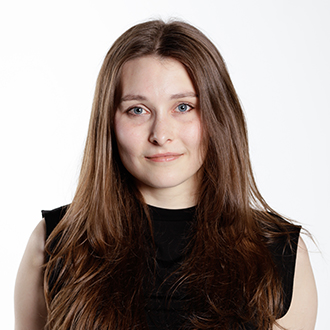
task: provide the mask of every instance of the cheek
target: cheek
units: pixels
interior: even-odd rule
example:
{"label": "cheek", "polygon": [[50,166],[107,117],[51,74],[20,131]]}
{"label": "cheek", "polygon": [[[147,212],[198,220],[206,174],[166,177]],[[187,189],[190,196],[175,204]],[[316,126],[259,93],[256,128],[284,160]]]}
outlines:
{"label": "cheek", "polygon": [[137,154],[140,148],[142,139],[141,133],[139,130],[132,127],[131,126],[120,121],[115,122],[115,132],[118,149],[121,158],[129,157],[129,155]]}
{"label": "cheek", "polygon": [[192,148],[192,151],[196,151],[196,152],[201,150],[202,142],[202,130],[201,123],[197,121],[189,125],[185,125],[181,132],[182,139],[184,140],[185,144],[191,148]]}
{"label": "cheek", "polygon": [[[204,163],[206,152],[203,140],[202,127],[200,122],[199,124],[192,127],[189,133],[190,139],[190,148],[197,166],[200,167]],[[188,140],[187,143],[189,143]]]}

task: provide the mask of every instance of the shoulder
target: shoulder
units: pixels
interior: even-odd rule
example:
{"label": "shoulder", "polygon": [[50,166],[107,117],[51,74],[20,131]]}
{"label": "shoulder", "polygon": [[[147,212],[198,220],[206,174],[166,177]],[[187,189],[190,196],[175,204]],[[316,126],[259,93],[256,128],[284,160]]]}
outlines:
{"label": "shoulder", "polygon": [[[299,240],[296,259],[296,263],[294,275],[293,292],[291,303],[288,311],[282,318],[278,320],[278,324],[283,327],[293,329],[299,329],[310,330],[314,329],[316,319],[317,307],[317,294],[315,282],[312,269],[309,258],[308,251],[304,242],[300,236]],[[279,329],[276,325],[273,329]]]}
{"label": "shoulder", "polygon": [[27,244],[26,249],[23,256],[22,262],[26,259],[27,259],[32,262],[30,263],[35,266],[40,267],[44,264],[44,251],[45,243],[46,229],[46,225],[44,219],[42,219],[35,228],[32,233]]}
{"label": "shoulder", "polygon": [[269,221],[262,229],[262,233],[269,251],[270,252],[278,272],[280,276],[284,276],[290,286],[290,278],[293,278],[296,260],[299,239],[301,230],[301,226],[292,223],[274,214],[267,214],[267,220]]}
{"label": "shoulder", "polygon": [[44,220],[41,220],[32,233],[29,240],[19,267],[16,279],[15,288],[15,329],[24,329],[22,328],[36,329],[40,327],[45,323],[46,313],[45,301],[43,291],[43,267],[45,259],[44,249],[46,228]]}

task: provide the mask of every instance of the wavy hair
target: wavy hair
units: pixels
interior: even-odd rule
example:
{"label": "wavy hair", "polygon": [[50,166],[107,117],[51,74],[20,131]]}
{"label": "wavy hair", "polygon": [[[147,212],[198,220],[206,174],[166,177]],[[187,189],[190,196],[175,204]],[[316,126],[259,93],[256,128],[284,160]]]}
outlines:
{"label": "wavy hair", "polygon": [[245,119],[239,101],[223,60],[216,47],[201,31],[184,22],[155,20],[133,26],[116,40],[106,56],[98,77],[85,149],[78,186],[73,200],[64,218],[49,237],[46,246],[49,256],[46,266],[44,283],[48,317],[47,329],[147,329],[143,285],[155,262],[155,257],[152,242],[153,232],[147,206],[133,182],[132,178],[121,162],[118,152],[114,132],[114,115],[121,95],[120,84],[121,69],[126,62],[135,58],[149,55],[176,59],[184,65],[198,94],[206,157],[201,169],[201,179],[196,209],[196,218],[193,236],[187,250],[187,257],[179,269],[175,289],[184,287],[190,299],[186,328],[197,329],[236,329],[250,320],[259,330],[269,329],[283,309],[283,303],[281,283],[268,248],[282,231],[287,237],[290,229],[265,202],[255,184],[250,163]]}

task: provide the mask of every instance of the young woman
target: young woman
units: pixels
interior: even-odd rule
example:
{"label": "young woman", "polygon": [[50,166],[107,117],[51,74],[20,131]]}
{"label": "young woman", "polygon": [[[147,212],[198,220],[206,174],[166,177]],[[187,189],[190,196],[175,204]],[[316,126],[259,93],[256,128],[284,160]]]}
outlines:
{"label": "young woman", "polygon": [[267,205],[258,191],[251,171],[244,115],[223,60],[214,45],[196,28],[181,22],[150,21],[131,28],[118,39],[107,54],[98,78],[89,129],[79,183],[72,204],[52,211],[44,211],[42,220],[31,236],[18,273],[15,294],[16,329],[263,329],[313,329],[316,315],[316,289],[306,247],[299,236],[300,228],[283,219]]}

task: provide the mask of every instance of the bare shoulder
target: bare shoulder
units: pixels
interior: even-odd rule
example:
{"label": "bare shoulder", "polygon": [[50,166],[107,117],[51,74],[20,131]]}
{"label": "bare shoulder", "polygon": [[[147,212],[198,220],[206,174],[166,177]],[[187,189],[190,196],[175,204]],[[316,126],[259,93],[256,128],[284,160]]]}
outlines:
{"label": "bare shoulder", "polygon": [[26,329],[36,330],[43,329],[47,315],[43,290],[43,277],[44,253],[46,225],[44,220],[41,220],[34,230],[31,235],[21,261],[17,275],[15,287],[15,330]]}
{"label": "bare shoulder", "polygon": [[[314,329],[316,320],[317,310],[317,294],[315,282],[307,248],[302,238],[299,238],[296,262],[293,290],[293,295],[290,307],[285,316],[278,320],[279,325],[287,329],[294,330],[310,330]],[[274,330],[279,328],[280,327],[274,326]]]}
{"label": "bare shoulder", "polygon": [[44,263],[44,250],[45,246],[46,228],[45,220],[43,219],[42,219],[35,228],[32,233],[28,242],[27,247],[25,253],[32,253],[31,257],[33,257],[35,263],[40,265]]}

